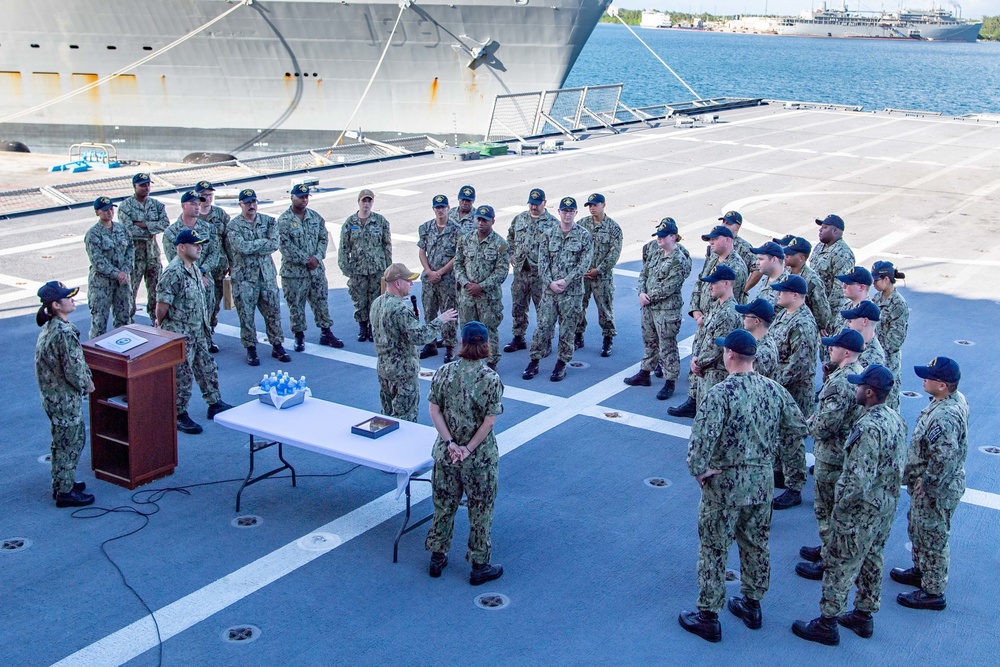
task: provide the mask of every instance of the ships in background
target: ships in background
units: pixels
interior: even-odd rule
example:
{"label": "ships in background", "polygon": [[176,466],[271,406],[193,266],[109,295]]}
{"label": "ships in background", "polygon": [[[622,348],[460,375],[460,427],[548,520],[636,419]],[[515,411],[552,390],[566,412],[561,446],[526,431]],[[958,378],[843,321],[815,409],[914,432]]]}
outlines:
{"label": "ships in background", "polygon": [[[158,57],[101,86],[32,114],[0,125],[4,139],[25,141],[32,150],[61,152],[80,140],[113,143],[130,157],[151,156],[170,160],[193,150],[243,154],[330,145],[347,123],[377,65],[402,5],[396,0],[268,0],[252,2]],[[486,130],[496,95],[560,88],[610,0],[461,0],[411,0],[407,4],[377,76],[350,128],[370,134],[384,133],[481,135]],[[8,0],[0,35],[0,119],[51,100],[140,60],[234,7],[230,0]]]}
{"label": "ships in background", "polygon": [[901,11],[896,13],[874,12],[848,12],[846,5],[841,9],[827,9],[825,1],[820,9],[803,13],[804,17],[790,17],[779,20],[776,34],[783,35],[823,37],[907,39],[934,41],[976,42],[982,25],[982,21],[968,21],[957,18],[949,11],[942,8],[935,8],[929,11]]}

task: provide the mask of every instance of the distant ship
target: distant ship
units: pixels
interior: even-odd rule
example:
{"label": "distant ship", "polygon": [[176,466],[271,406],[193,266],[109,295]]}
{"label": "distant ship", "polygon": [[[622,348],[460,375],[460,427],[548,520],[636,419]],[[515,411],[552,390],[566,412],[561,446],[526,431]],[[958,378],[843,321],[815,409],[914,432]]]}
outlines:
{"label": "distant ship", "polygon": [[[0,123],[0,137],[25,142],[31,149],[64,152],[73,142],[90,141],[113,143],[128,156],[199,151],[254,153],[330,145],[344,128],[384,134],[481,135],[486,131],[496,95],[554,89],[561,86],[611,0],[366,0],[254,0],[177,46],[101,86],[23,117]],[[4,0],[4,19],[0,27],[0,120],[49,101],[141,60],[234,7],[231,0]],[[388,42],[390,46],[357,116],[348,123]],[[397,29],[391,32],[404,5]]]}
{"label": "distant ship", "polygon": [[846,4],[842,10],[827,9],[825,1],[820,9],[805,13],[803,17],[787,17],[778,21],[777,34],[784,35],[822,37],[904,39],[935,41],[975,42],[982,26],[982,21],[968,21],[957,18],[949,11],[942,8],[935,8],[929,11],[903,11],[895,13],[875,12],[848,12]]}

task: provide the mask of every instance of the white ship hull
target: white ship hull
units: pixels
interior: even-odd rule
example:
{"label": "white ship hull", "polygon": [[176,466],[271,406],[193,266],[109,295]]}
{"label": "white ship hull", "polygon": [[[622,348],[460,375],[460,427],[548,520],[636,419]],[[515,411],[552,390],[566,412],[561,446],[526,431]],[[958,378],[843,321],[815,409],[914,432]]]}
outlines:
{"label": "white ship hull", "polygon": [[[23,140],[33,148],[47,141],[65,150],[68,141],[103,141],[115,143],[127,155],[137,150],[273,151],[332,142],[346,125],[374,70],[400,10],[396,1],[354,3],[338,0],[256,0],[196,36],[127,74],[88,92],[0,126],[3,138]],[[560,88],[609,0],[549,0],[543,5],[530,0],[466,0],[459,5],[440,0],[420,0],[405,9],[384,61],[360,111],[349,126],[370,133],[482,134],[486,129],[496,94]],[[0,28],[0,119],[48,101],[131,64],[227,11],[233,4],[217,0],[4,0],[4,20]],[[487,43],[487,54],[475,62],[470,52]]]}
{"label": "white ship hull", "polygon": [[923,24],[897,24],[866,21],[829,23],[816,21],[804,20],[778,26],[777,33],[783,35],[818,37],[904,39],[939,41],[975,42],[981,29],[981,23]]}

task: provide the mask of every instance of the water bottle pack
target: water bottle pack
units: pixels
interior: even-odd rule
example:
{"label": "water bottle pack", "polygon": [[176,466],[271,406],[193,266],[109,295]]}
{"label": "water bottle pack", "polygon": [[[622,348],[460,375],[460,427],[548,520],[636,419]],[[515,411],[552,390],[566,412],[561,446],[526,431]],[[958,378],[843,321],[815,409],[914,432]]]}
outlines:
{"label": "water bottle pack", "polygon": [[285,372],[272,372],[269,374],[265,374],[259,384],[248,391],[249,395],[256,395],[261,402],[271,405],[279,409],[293,406],[302,403],[307,395],[311,397],[311,390],[307,387],[306,377],[302,376],[297,380]]}

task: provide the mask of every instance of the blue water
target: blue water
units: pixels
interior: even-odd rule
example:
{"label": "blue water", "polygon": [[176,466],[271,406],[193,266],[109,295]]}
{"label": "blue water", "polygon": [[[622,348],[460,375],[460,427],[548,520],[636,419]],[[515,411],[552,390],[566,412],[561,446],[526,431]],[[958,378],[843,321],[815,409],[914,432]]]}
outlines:
{"label": "blue water", "polygon": [[[859,105],[870,111],[888,107],[937,111],[950,115],[969,113],[1000,113],[1000,42],[954,43],[810,38],[635,28],[636,32],[701,96],[742,96]],[[567,79],[566,87],[624,82],[623,101],[633,107],[692,99],[690,93],[621,25],[599,23]]]}

